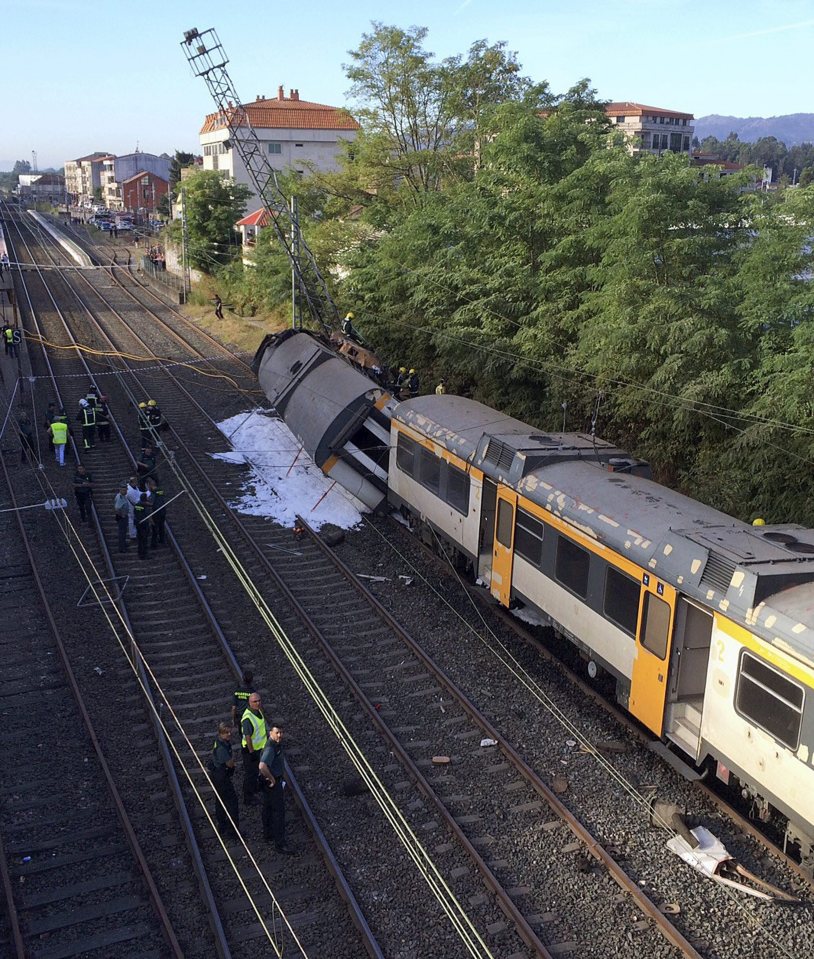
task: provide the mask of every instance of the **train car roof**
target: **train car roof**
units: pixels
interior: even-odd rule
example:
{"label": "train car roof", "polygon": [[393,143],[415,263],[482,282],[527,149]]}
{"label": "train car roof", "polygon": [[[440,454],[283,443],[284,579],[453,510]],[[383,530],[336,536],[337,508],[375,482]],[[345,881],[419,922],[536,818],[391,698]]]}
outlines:
{"label": "train car roof", "polygon": [[785,650],[814,666],[814,531],[794,525],[754,527],[649,479],[645,464],[605,442],[580,434],[543,434],[532,427],[469,399],[449,395],[420,397],[398,404],[394,417],[481,469],[490,478],[509,486],[591,538],[606,545],[710,607],[717,608]]}

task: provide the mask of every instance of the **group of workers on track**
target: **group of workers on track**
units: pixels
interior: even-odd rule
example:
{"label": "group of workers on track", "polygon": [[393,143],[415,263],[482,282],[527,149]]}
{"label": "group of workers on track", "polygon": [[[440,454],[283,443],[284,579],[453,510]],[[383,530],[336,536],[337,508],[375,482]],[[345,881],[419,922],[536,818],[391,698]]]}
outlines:
{"label": "group of workers on track", "polygon": [[208,771],[216,792],[215,812],[219,831],[224,839],[236,839],[240,828],[240,815],[238,799],[232,781],[235,769],[231,740],[233,726],[237,727],[241,737],[243,768],[243,805],[255,805],[259,794],[262,798],[262,821],[264,841],[273,844],[278,853],[292,855],[293,851],[285,841],[285,764],[283,748],[284,726],[278,721],[269,721],[263,708],[261,694],[255,689],[253,672],[244,671],[242,685],[235,691],[231,711],[232,723],[224,722],[219,724],[208,764]]}

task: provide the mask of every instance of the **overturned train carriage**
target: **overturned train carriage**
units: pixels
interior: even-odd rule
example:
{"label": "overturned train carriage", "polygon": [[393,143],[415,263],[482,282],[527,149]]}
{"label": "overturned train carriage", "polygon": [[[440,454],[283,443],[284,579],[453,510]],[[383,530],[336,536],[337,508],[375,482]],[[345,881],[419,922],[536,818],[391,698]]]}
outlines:
{"label": "overturned train carriage", "polygon": [[261,388],[306,451],[321,469],[370,509],[375,510],[386,502],[390,419],[394,402],[388,393],[334,352],[331,348],[309,333],[290,330],[265,337],[255,357],[254,366]]}

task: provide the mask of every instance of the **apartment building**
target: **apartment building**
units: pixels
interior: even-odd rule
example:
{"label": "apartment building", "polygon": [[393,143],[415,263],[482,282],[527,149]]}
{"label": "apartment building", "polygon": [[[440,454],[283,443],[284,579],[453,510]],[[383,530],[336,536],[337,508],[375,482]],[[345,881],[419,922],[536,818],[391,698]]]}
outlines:
{"label": "apartment building", "polygon": [[96,152],[64,163],[66,191],[72,204],[79,206],[90,206],[94,197],[94,191],[101,188],[102,160],[110,154],[106,152]]}
{"label": "apartment building", "polygon": [[126,210],[122,186],[125,181],[130,181],[138,174],[152,174],[168,182],[171,159],[167,154],[155,155],[138,151],[133,153],[120,156],[108,155],[102,159],[102,203],[110,210]]}
{"label": "apartment building", "polygon": [[626,101],[610,103],[606,106],[605,111],[615,129],[624,133],[632,153],[647,152],[657,154],[668,152],[690,154],[694,128],[692,122],[695,117],[691,114]]}
{"label": "apartment building", "polygon": [[[254,102],[242,105],[273,170],[292,169],[305,175],[310,165],[320,171],[338,170],[338,159],[345,143],[355,139],[360,125],[342,108],[301,100],[298,89],[292,89],[286,97],[281,85],[275,98],[257,97]],[[246,170],[239,156],[229,142],[226,118],[222,113],[213,113],[206,117],[199,133],[204,170],[216,170],[253,189]],[[262,206],[254,194],[247,203],[247,213],[253,213]]]}

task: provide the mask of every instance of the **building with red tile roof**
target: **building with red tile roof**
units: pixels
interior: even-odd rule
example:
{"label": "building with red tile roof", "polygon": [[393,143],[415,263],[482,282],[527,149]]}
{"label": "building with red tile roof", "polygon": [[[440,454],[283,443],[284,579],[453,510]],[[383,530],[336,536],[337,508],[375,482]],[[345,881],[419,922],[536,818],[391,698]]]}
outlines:
{"label": "building with red tile roof", "polygon": [[694,131],[693,114],[660,108],[629,101],[608,103],[605,107],[605,111],[611,122],[614,129],[622,131],[625,135],[631,151],[635,153],[647,152],[655,154],[670,152],[689,154]]}
{"label": "building with red tile roof", "polygon": [[[292,169],[305,175],[311,167],[320,171],[338,170],[338,160],[344,144],[355,139],[360,126],[345,109],[301,99],[297,89],[292,89],[287,97],[281,85],[275,98],[260,96],[253,102],[228,107],[226,112],[213,113],[206,116],[199,135],[203,156],[203,169],[221,171],[238,182],[251,187],[245,167],[228,140],[228,122],[245,115],[256,133],[272,167],[277,170]],[[260,200],[254,195],[248,202],[249,213],[260,208]]]}

